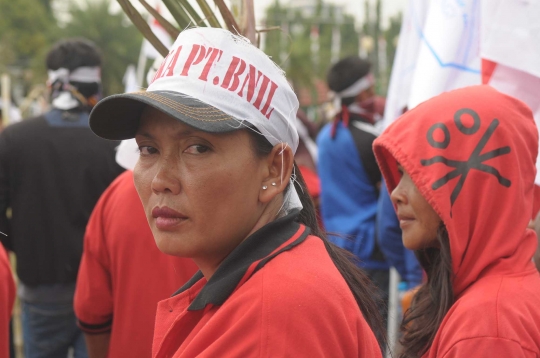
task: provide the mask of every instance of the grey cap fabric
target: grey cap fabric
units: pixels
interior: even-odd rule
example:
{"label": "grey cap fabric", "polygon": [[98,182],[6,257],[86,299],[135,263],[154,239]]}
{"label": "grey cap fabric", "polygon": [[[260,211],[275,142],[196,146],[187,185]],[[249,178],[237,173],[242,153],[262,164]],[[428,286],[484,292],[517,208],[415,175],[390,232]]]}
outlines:
{"label": "grey cap fabric", "polygon": [[141,114],[146,106],[151,106],[194,128],[207,132],[216,133],[230,132],[240,128],[240,121],[218,109],[199,100],[178,92],[166,91],[158,91],[146,92],[136,92],[109,96],[99,102],[93,109],[90,115],[90,126],[93,132],[104,139],[119,140],[134,138],[139,125]]}

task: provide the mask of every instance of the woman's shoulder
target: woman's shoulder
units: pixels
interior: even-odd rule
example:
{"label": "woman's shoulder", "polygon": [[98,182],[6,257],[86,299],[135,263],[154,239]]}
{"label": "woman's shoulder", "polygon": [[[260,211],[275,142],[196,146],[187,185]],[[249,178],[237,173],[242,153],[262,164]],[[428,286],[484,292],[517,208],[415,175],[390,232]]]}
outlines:
{"label": "woman's shoulder", "polygon": [[[261,270],[261,279],[265,280],[267,284],[265,290],[272,291],[278,288],[289,291],[292,294],[298,292],[303,295],[303,291],[306,290],[313,293],[320,292],[326,296],[329,294],[329,289],[333,294],[343,292],[350,293],[350,297],[353,297],[344,279],[338,270],[327,251],[322,240],[318,237],[310,235],[306,239],[302,244],[288,251],[282,253],[268,263],[264,270]],[[285,283],[282,285],[274,286],[279,283]],[[253,279],[256,279],[255,274]]]}
{"label": "woman's shoulder", "polygon": [[256,294],[251,298],[260,302],[264,310],[275,316],[287,316],[291,314],[297,318],[299,314],[312,315],[319,311],[328,315],[333,314],[335,317],[348,314],[354,321],[362,316],[354,297],[346,282],[332,261],[321,239],[315,236],[308,236],[302,244],[280,254],[270,261],[250,278],[239,291],[250,291]]}
{"label": "woman's shoulder", "polygon": [[537,273],[531,272],[531,274],[515,276],[500,276],[481,279],[467,290],[458,299],[447,314],[437,334],[440,342],[447,346],[461,341],[473,339],[504,339],[519,342],[524,348],[538,350],[540,346],[540,308],[537,308],[540,301],[540,278]]}

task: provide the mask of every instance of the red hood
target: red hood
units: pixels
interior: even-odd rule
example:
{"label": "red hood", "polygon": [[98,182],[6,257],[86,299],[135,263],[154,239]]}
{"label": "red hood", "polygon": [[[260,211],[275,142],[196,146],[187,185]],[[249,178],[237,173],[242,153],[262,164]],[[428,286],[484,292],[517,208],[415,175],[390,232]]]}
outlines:
{"label": "red hood", "polygon": [[454,274],[454,291],[457,296],[472,283],[485,275],[513,273],[523,271],[530,263],[536,247],[536,234],[527,228],[533,203],[533,187],[536,170],[535,165],[538,148],[538,134],[531,111],[526,105],[487,86],[473,86],[446,93],[425,102],[402,116],[383,133],[374,143],[374,150],[389,190],[394,190],[400,178],[397,168],[398,161],[409,174],[422,194],[442,219],[448,230]]}

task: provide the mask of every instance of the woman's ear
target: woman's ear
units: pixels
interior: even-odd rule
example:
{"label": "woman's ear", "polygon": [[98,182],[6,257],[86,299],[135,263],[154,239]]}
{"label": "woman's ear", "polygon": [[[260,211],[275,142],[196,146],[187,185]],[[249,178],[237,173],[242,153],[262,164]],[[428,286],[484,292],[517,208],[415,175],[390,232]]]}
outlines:
{"label": "woman's ear", "polygon": [[280,143],[275,145],[273,149],[266,159],[266,163],[268,170],[268,176],[264,179],[262,183],[259,197],[259,201],[263,203],[269,203],[278,195],[284,192],[289,184],[294,165],[294,155],[292,150],[288,144],[284,143]]}

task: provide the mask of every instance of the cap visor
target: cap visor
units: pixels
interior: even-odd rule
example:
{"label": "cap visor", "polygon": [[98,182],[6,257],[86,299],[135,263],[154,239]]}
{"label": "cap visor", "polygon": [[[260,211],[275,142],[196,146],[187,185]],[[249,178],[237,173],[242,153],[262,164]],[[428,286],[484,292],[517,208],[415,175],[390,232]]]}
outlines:
{"label": "cap visor", "polygon": [[114,95],[104,98],[94,107],[90,115],[90,126],[93,132],[102,138],[114,140],[120,140],[134,138],[139,126],[140,118],[144,108],[148,105],[190,126],[205,132],[217,133],[233,131],[239,129],[241,121],[227,114],[222,111],[195,98],[177,92],[167,91],[153,91],[151,92],[138,92]]}

